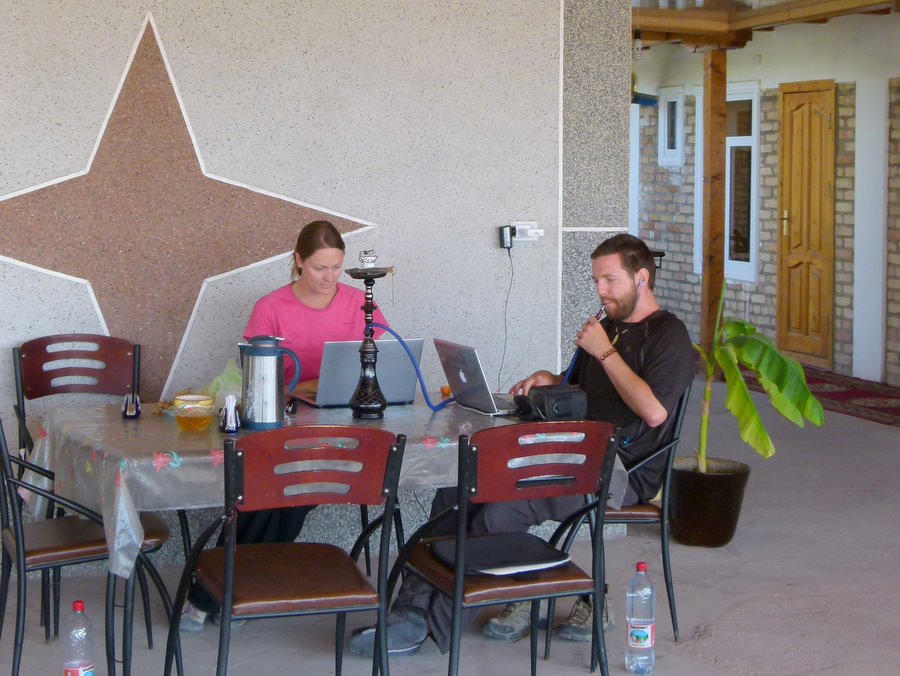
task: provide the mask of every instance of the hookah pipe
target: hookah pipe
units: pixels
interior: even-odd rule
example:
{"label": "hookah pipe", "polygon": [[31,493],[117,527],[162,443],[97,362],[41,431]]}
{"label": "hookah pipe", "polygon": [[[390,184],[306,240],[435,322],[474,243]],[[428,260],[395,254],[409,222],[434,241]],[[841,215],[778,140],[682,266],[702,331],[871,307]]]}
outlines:
{"label": "hookah pipe", "polygon": [[365,302],[361,308],[364,312],[365,324],[364,339],[360,348],[361,369],[359,383],[350,401],[353,417],[363,419],[379,419],[383,417],[387,403],[378,383],[376,374],[377,348],[374,341],[373,314],[376,307],[373,298],[373,288],[375,280],[393,272],[393,268],[374,267],[376,257],[373,250],[361,252],[359,259],[364,267],[345,270],[352,279],[363,280],[365,287]]}
{"label": "hookah pipe", "polygon": [[[565,384],[568,383],[570,376],[577,358],[582,349],[579,345],[575,351],[566,370],[561,384]],[[600,311],[594,316],[598,321],[602,321],[606,316],[605,306],[601,306]]]}
{"label": "hookah pipe", "polygon": [[423,393],[427,404],[432,411],[437,411],[456,400],[451,397],[435,405],[430,400],[423,376],[414,356],[406,343],[398,333],[386,325],[375,322],[372,322],[367,325],[367,332],[370,327],[383,329],[389,333],[397,339],[403,347],[409,357],[412,364],[415,370]]}

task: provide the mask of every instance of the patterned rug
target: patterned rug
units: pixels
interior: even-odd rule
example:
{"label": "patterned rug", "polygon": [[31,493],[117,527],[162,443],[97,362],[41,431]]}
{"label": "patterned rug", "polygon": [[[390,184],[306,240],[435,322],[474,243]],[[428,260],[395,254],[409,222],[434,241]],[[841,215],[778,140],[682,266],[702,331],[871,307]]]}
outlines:
{"label": "patterned rug", "polygon": [[819,399],[825,409],[881,423],[900,427],[900,389],[871,381],[840,375],[827,371],[805,367],[806,378],[811,392]]}

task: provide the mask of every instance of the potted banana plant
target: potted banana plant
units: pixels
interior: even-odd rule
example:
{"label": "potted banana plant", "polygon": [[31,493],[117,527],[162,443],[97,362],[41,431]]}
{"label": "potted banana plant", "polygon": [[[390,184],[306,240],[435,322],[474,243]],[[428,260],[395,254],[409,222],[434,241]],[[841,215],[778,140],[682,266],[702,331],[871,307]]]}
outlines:
{"label": "potted banana plant", "polygon": [[720,368],[726,385],[726,407],[736,417],[741,438],[763,457],[772,457],[775,447],[756,408],[745,378],[752,371],[774,408],[783,416],[800,427],[807,421],[817,425],[824,424],[823,406],[809,391],[802,366],[795,360],[779,352],[770,338],[758,332],[752,324],[736,319],[723,317],[725,288],[724,284],[717,311],[714,339],[710,352],[695,343],[705,375],[705,386],[702,402],[698,445],[694,456],[675,459],[671,482],[670,513],[672,537],[684,544],[715,547],[730,543],[736,529],[742,500],[750,469],[746,464],[707,456],[712,382]]}

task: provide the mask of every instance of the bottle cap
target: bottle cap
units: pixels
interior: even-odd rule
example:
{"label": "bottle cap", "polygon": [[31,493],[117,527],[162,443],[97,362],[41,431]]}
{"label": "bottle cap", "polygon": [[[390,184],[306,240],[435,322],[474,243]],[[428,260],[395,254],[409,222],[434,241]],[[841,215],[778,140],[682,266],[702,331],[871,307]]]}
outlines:
{"label": "bottle cap", "polygon": [[646,562],[637,562],[636,565],[636,571],[643,572],[647,571],[647,566]]}
{"label": "bottle cap", "polygon": [[83,612],[85,607],[84,600],[74,600],[72,608],[74,612]]}

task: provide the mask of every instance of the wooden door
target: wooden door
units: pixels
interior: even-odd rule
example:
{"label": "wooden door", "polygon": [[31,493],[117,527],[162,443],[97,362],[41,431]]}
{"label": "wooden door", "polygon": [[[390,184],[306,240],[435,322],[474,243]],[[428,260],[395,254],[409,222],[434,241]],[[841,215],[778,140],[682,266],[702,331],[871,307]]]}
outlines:
{"label": "wooden door", "polygon": [[831,368],[833,355],[834,207],[835,86],[833,80],[782,84],[779,89],[779,158],[777,316],[776,339],[779,348],[806,364]]}

